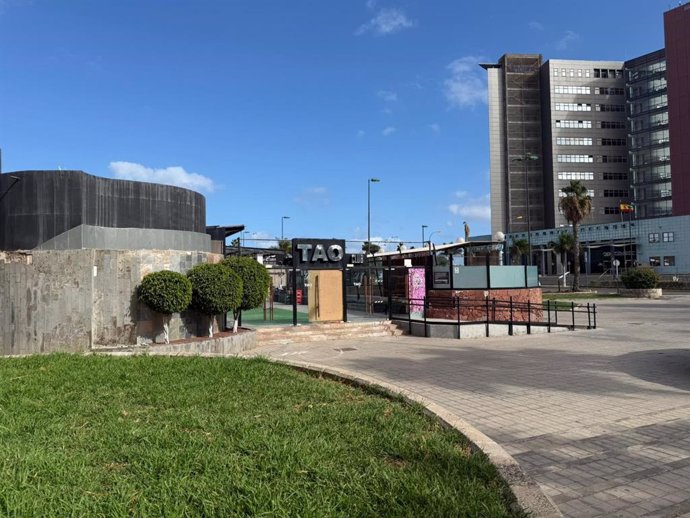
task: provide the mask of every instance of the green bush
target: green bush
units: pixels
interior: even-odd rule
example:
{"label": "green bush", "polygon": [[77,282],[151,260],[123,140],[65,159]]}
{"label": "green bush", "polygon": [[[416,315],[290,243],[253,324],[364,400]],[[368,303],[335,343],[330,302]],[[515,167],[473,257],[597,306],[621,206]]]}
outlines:
{"label": "green bush", "polygon": [[622,281],[626,289],[649,289],[656,288],[659,282],[660,278],[658,273],[652,269],[648,268],[633,268],[626,271],[622,276]]}
{"label": "green bush", "polygon": [[242,280],[243,291],[242,294],[242,303],[239,309],[244,310],[252,309],[262,305],[267,295],[271,281],[270,276],[266,268],[254,259],[249,257],[230,257],[220,263],[228,267],[236,273]]}
{"label": "green bush", "polygon": [[189,305],[192,299],[192,285],[187,277],[180,273],[171,271],[159,271],[148,274],[144,277],[139,287],[139,299],[151,309],[156,312],[169,315],[184,311]]}
{"label": "green bush", "polygon": [[187,274],[192,286],[192,307],[209,316],[226,313],[231,310],[235,310],[240,307],[242,300],[242,280],[236,273],[220,264],[201,264],[192,268]]}

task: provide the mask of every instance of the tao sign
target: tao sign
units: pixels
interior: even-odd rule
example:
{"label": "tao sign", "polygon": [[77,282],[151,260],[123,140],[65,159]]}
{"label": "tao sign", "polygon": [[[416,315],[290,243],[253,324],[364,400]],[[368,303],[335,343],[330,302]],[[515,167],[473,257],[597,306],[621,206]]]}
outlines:
{"label": "tao sign", "polygon": [[295,239],[293,239],[293,262],[297,268],[308,269],[341,269],[344,264],[345,252],[344,254],[345,244],[344,240]]}

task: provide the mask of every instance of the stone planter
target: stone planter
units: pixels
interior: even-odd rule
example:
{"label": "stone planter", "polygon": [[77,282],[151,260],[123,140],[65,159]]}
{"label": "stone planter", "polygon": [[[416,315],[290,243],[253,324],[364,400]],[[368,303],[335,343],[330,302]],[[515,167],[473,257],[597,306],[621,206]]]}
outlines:
{"label": "stone planter", "polygon": [[629,297],[638,298],[642,298],[657,299],[661,298],[662,294],[662,288],[654,288],[652,289],[621,289],[620,291],[621,295]]}

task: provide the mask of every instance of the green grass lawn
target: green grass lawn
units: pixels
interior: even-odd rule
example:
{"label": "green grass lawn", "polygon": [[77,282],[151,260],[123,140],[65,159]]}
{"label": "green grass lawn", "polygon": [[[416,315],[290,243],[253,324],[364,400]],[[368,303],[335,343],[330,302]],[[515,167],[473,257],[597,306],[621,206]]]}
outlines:
{"label": "green grass lawn", "polygon": [[[266,320],[264,320],[264,312],[263,308],[257,308],[249,310],[244,310],[242,313],[242,320],[243,324],[252,325],[269,325],[291,323],[293,322],[293,313],[291,309],[278,308],[274,308],[273,320],[268,320],[270,314],[268,308],[266,311]],[[309,323],[307,312],[297,312],[297,319],[298,323]]]}
{"label": "green grass lawn", "polygon": [[543,299],[545,303],[548,300],[563,300],[579,302],[583,301],[586,302],[590,300],[617,298],[621,298],[620,295],[613,293],[606,293],[576,292],[575,293],[569,292],[562,292],[560,293],[543,293]]}
{"label": "green grass lawn", "polygon": [[463,436],[443,428],[417,408],[329,380],[325,380],[261,360],[53,355],[0,360],[0,516],[345,516],[512,516],[508,509],[509,496],[494,467],[481,454],[471,454]]}

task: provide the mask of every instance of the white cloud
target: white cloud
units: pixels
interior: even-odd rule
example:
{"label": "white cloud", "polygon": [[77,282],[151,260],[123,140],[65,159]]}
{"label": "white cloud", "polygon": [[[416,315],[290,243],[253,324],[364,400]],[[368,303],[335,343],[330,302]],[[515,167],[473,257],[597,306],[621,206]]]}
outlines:
{"label": "white cloud", "polygon": [[472,56],[468,56],[458,59],[452,62],[446,67],[450,73],[450,77],[444,81],[444,93],[451,106],[458,108],[471,107],[481,103],[486,103],[487,99],[487,87],[483,76],[479,67],[480,58]]}
{"label": "white cloud", "polygon": [[567,30],[561,39],[557,41],[556,46],[557,50],[564,50],[573,42],[579,39],[579,34],[571,30]]}
{"label": "white cloud", "polygon": [[491,217],[490,204],[490,198],[488,194],[478,198],[468,198],[461,203],[452,204],[448,206],[448,210],[453,214],[461,217],[466,220],[473,220],[490,221]]}
{"label": "white cloud", "polygon": [[455,192],[455,196],[458,198],[463,199],[467,197],[468,193],[467,191],[459,190]]}
{"label": "white cloud", "polygon": [[367,133],[363,130],[358,130],[357,135],[358,138],[361,138],[365,136],[366,134]]}
{"label": "white cloud", "polygon": [[157,169],[147,167],[141,164],[123,161],[114,161],[109,164],[109,168],[116,178],[172,185],[203,192],[213,192],[215,188],[214,183],[212,179],[197,173],[190,173],[180,166],[175,166]]}
{"label": "white cloud", "polygon": [[529,25],[530,30],[537,31],[543,31],[544,29],[544,25],[539,22],[534,20],[529,22],[528,27]]}
{"label": "white cloud", "polygon": [[428,126],[429,128],[433,133],[438,134],[441,132],[441,128],[439,124],[437,123],[433,123]]}
{"label": "white cloud", "polygon": [[382,90],[377,91],[377,96],[383,100],[387,102],[394,102],[398,100],[397,93],[392,91]]}
{"label": "white cloud", "polygon": [[356,34],[359,35],[370,32],[377,35],[386,35],[395,33],[405,29],[416,26],[416,21],[409,19],[402,10],[393,8],[383,8],[370,20],[357,29]]}
{"label": "white cloud", "polygon": [[388,126],[382,130],[382,135],[385,137],[389,136],[396,132],[397,130],[397,128],[390,126]]}

